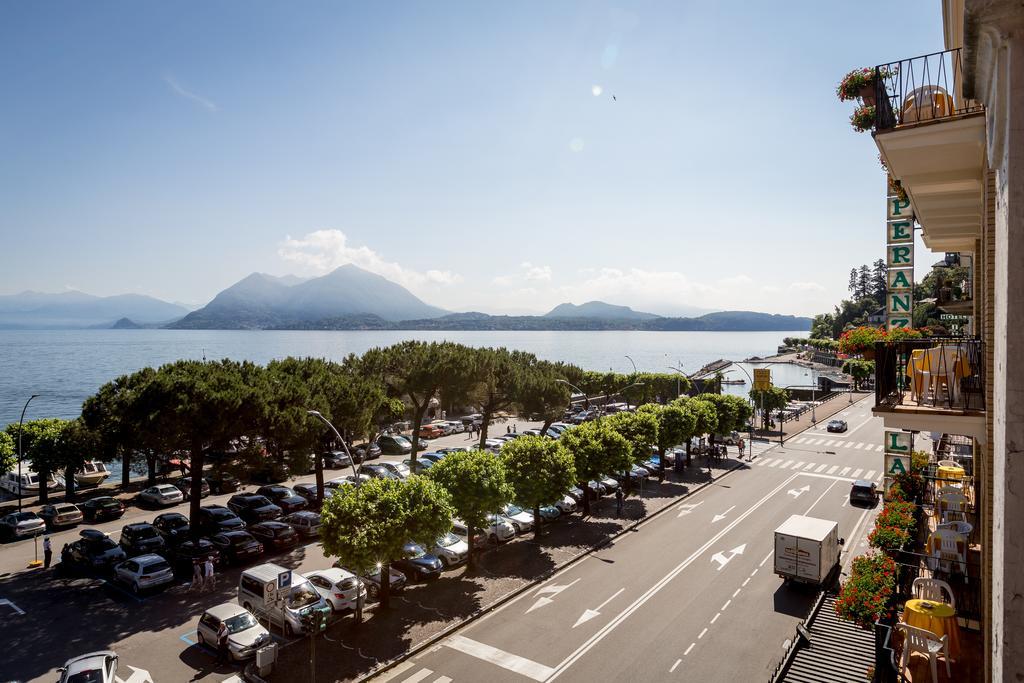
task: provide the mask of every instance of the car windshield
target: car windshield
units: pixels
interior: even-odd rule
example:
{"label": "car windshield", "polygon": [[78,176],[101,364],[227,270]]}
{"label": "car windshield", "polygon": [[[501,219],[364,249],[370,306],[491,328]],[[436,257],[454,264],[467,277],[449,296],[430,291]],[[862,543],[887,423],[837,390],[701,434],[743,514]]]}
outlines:
{"label": "car windshield", "polygon": [[106,508],[109,507],[119,507],[119,503],[115,499],[111,498],[107,498],[103,499],[98,499],[96,503],[97,506]]}
{"label": "car windshield", "polygon": [[506,507],[506,514],[511,515],[517,515],[523,512],[522,509],[514,505],[511,504]]}
{"label": "car windshield", "polygon": [[237,546],[244,545],[250,543],[253,539],[247,535],[243,534],[238,534],[230,536],[230,541],[232,545]]}
{"label": "car windshield", "polygon": [[244,612],[228,619],[224,622],[230,634],[234,634],[255,627],[258,623],[253,615],[248,612]]}
{"label": "car windshield", "polygon": [[172,529],[176,529],[189,525],[188,519],[183,516],[177,516],[164,518],[162,524]]}
{"label": "car windshield", "polygon": [[298,609],[315,603],[319,601],[319,594],[307,580],[293,587],[290,592],[287,601],[287,606],[291,609]]}
{"label": "car windshield", "polygon": [[64,514],[73,513],[78,510],[72,505],[66,505],[62,506],[59,506],[54,509],[59,514]]}
{"label": "car windshield", "polygon": [[400,436],[394,436],[393,439],[395,443],[403,447],[407,445],[412,446],[408,439]]}
{"label": "car windshield", "polygon": [[426,554],[424,550],[421,546],[414,544],[410,544],[404,547],[406,558],[411,559],[417,559],[422,557]]}
{"label": "car windshield", "polygon": [[295,491],[287,487],[282,487],[278,489],[273,492],[280,497],[292,497],[296,496]]}
{"label": "car windshield", "polygon": [[87,543],[92,550],[99,552],[110,550],[118,547],[116,543],[108,537],[104,537],[100,539],[91,540]]}
{"label": "car windshield", "polygon": [[101,670],[97,669],[91,669],[78,672],[70,676],[66,679],[67,683],[103,683],[103,674]]}
{"label": "car windshield", "polygon": [[438,545],[445,547],[449,547],[459,542],[459,538],[450,532],[444,535],[438,539]]}
{"label": "car windshield", "polygon": [[212,516],[216,519],[220,519],[225,520],[234,517],[234,514],[230,510],[224,509],[214,509],[210,511]]}
{"label": "car windshield", "polygon": [[143,527],[138,527],[134,530],[138,538],[143,539],[155,537],[158,535],[156,529],[150,526]]}
{"label": "car windshield", "polygon": [[158,573],[169,569],[170,565],[165,561],[157,561],[145,566],[143,573],[149,575]]}
{"label": "car windshield", "polygon": [[248,502],[249,505],[253,507],[261,507],[266,506],[271,504],[268,498],[261,496],[253,496]]}
{"label": "car windshield", "polygon": [[21,513],[16,513],[13,517],[16,522],[26,521],[30,521],[36,519],[37,515],[31,512],[23,512]]}

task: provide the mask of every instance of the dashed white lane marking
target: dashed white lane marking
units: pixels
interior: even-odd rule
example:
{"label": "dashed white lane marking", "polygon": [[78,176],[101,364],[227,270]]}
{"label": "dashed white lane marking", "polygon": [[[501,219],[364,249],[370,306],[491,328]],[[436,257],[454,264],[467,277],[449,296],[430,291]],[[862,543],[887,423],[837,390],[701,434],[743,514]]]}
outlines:
{"label": "dashed white lane marking", "polygon": [[418,671],[414,674],[408,678],[404,679],[403,683],[417,683],[421,681],[430,676],[434,672],[430,669],[425,668]]}
{"label": "dashed white lane marking", "polygon": [[684,656],[688,655],[691,652],[695,645],[695,643],[691,643],[684,653]]}
{"label": "dashed white lane marking", "polygon": [[795,461],[791,460],[787,460],[780,466],[784,469],[788,468]]}
{"label": "dashed white lane marking", "polygon": [[432,682],[434,683],[451,683],[452,679],[450,677],[441,675]]}
{"label": "dashed white lane marking", "polygon": [[[759,567],[763,567],[766,563],[772,556],[774,553],[774,551],[770,552],[769,552],[759,564]],[[755,568],[754,572],[758,571]]]}
{"label": "dashed white lane marking", "polygon": [[742,589],[743,588],[737,588],[735,592],[732,594],[732,598],[735,598]]}
{"label": "dashed white lane marking", "polygon": [[825,442],[826,447],[827,446],[832,446],[837,441],[830,439]]}
{"label": "dashed white lane marking", "polygon": [[750,581],[750,577],[746,578],[741,585],[741,587],[745,587],[749,582]]}
{"label": "dashed white lane marking", "polygon": [[766,465],[768,461],[767,459],[761,459],[756,462],[756,466],[760,467]]}
{"label": "dashed white lane marking", "polygon": [[805,437],[798,437],[793,443],[800,444],[804,443],[809,440]]}
{"label": "dashed white lane marking", "polygon": [[756,568],[752,571],[751,575],[751,579],[758,571],[758,568]]}
{"label": "dashed white lane marking", "polygon": [[863,472],[863,468],[859,468],[855,470],[851,476],[855,479],[859,478],[860,476]]}
{"label": "dashed white lane marking", "polygon": [[705,635],[709,628],[705,627],[698,636],[698,640],[701,639]]}
{"label": "dashed white lane marking", "polygon": [[555,673],[555,669],[528,659],[470,639],[460,635],[453,635],[444,642],[446,646],[495,665],[520,674],[537,681],[544,681]]}
{"label": "dashed white lane marking", "polygon": [[829,468],[827,474],[831,475],[835,473],[839,468],[839,466],[838,465],[834,465]]}
{"label": "dashed white lane marking", "polygon": [[731,599],[728,599],[723,605],[720,610],[720,611],[724,611],[728,608],[731,603]]}
{"label": "dashed white lane marking", "polygon": [[871,470],[869,470],[865,477],[868,481],[873,479],[876,472],[877,471]]}
{"label": "dashed white lane marking", "polygon": [[[670,673],[674,672],[675,670],[681,662],[681,658],[677,659],[670,669],[669,672]],[[691,647],[692,649],[692,644]]]}
{"label": "dashed white lane marking", "polygon": [[710,624],[714,624],[720,616],[722,614],[719,612],[710,620]]}
{"label": "dashed white lane marking", "polygon": [[828,464],[827,463],[819,466],[815,471],[819,473],[825,470],[828,466]]}
{"label": "dashed white lane marking", "polygon": [[771,462],[770,466],[772,467],[776,467],[782,461],[781,457],[780,459],[777,459]]}
{"label": "dashed white lane marking", "polygon": [[855,449],[864,449],[862,448],[866,445],[862,442],[858,442],[856,446],[855,445]]}

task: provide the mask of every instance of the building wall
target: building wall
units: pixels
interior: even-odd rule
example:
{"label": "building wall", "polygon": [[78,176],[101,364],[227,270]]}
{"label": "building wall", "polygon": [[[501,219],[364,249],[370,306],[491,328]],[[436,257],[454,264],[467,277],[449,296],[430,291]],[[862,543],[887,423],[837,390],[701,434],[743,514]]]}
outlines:
{"label": "building wall", "polygon": [[976,474],[976,486],[979,490],[981,525],[983,614],[983,641],[990,645],[986,647],[984,680],[991,681],[993,643],[995,642],[993,631],[993,562],[992,557],[994,516],[993,512],[994,484],[993,440],[994,394],[991,374],[994,358],[994,347],[995,225],[995,172],[986,171],[984,211],[981,236],[976,252],[979,261],[976,272],[980,277],[975,290],[976,320],[975,325],[985,345],[984,353],[985,367],[989,370],[985,388],[986,424],[986,439],[984,444],[976,444],[975,456]]}

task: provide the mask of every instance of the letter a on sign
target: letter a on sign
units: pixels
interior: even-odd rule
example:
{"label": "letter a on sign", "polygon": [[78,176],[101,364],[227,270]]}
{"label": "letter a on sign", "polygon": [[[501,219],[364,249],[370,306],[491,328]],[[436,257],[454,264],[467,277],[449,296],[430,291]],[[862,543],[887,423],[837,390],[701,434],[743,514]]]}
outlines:
{"label": "letter a on sign", "polygon": [[912,271],[909,269],[902,269],[898,270],[889,270],[887,275],[888,291],[910,290],[913,286],[912,279]]}
{"label": "letter a on sign", "polygon": [[911,434],[907,432],[885,430],[885,450],[888,453],[903,454],[910,454],[912,445]]}
{"label": "letter a on sign", "polygon": [[885,456],[885,475],[894,477],[898,475],[908,473],[910,468],[910,456],[899,455],[888,453]]}

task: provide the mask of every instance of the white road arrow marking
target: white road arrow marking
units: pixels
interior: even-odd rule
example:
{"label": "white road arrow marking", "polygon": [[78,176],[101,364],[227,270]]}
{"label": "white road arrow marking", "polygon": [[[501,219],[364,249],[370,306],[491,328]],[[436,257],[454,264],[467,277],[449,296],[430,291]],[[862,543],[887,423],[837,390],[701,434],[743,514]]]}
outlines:
{"label": "white road arrow marking", "polygon": [[693,510],[700,506],[704,501],[701,501],[695,504],[688,504],[684,503],[676,507],[679,511],[677,518],[690,514]]}
{"label": "white road arrow marking", "polygon": [[549,595],[557,596],[559,593],[577,583],[580,579],[578,578],[568,584],[562,585],[553,585],[540,587],[535,591],[535,595],[540,595],[536,601],[525,613],[529,613],[536,609],[547,605],[553,602],[553,598],[546,596]]}
{"label": "white road arrow marking", "polygon": [[799,489],[790,489],[787,493],[795,498],[799,498],[802,494],[810,491],[810,485],[806,485]]}
{"label": "white road arrow marking", "polygon": [[734,505],[727,509],[724,513],[715,515],[712,520],[712,523],[715,523],[725,518],[729,512],[731,512],[736,506]]}
{"label": "white road arrow marking", "polygon": [[127,665],[132,672],[128,679],[122,679],[119,677],[115,676],[116,681],[119,683],[153,683],[150,673],[146,670],[129,665]]}
{"label": "white road arrow marking", "polygon": [[581,616],[577,620],[573,626],[575,628],[580,625],[593,618],[600,615],[600,610],[608,604],[612,600],[624,591],[624,588],[620,588],[618,591],[603,602],[596,608],[592,610],[590,609],[585,610]]}
{"label": "white road arrow marking", "polygon": [[746,544],[741,545],[729,551],[727,556],[721,552],[716,553],[712,556],[711,561],[719,563],[718,571],[721,571],[724,566],[730,562],[735,556],[740,555],[745,551]]}
{"label": "white road arrow marking", "polygon": [[0,599],[0,605],[8,606],[9,607],[20,615],[24,615],[26,613],[18,607],[18,606],[8,599]]}

